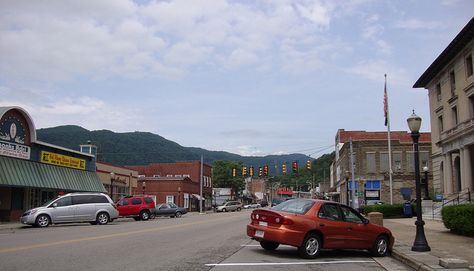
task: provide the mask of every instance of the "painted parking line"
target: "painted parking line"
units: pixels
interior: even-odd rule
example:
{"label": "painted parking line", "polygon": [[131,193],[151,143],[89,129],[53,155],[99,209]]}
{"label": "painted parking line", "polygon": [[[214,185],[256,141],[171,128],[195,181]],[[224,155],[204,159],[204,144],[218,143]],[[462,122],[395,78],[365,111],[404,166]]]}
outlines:
{"label": "painted parking line", "polygon": [[269,263],[271,262],[259,263],[227,263],[207,264],[204,265],[208,266],[216,267],[221,266],[264,266],[285,265],[315,265],[342,264],[363,263],[375,263],[375,261],[373,260],[358,260],[356,261],[323,261],[301,262],[277,262]]}

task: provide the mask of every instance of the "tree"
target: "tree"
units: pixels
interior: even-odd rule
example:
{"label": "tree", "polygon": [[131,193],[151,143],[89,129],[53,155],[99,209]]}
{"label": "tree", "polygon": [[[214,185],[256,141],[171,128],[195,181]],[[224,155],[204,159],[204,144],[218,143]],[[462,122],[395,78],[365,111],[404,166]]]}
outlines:
{"label": "tree", "polygon": [[[218,160],[213,162],[213,171],[212,175],[213,181],[213,186],[223,188],[231,188],[234,193],[240,192],[244,189],[245,185],[244,177],[241,175],[243,164],[241,161]],[[236,168],[236,175],[234,178],[232,175],[232,169]]]}

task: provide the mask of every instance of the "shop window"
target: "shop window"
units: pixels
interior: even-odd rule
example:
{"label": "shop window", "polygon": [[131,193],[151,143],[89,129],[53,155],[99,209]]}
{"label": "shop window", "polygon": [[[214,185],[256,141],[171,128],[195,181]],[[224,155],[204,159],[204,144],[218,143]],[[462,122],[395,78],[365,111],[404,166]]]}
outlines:
{"label": "shop window", "polygon": [[376,169],[375,153],[366,153],[367,171],[369,173],[375,173]]}
{"label": "shop window", "polygon": [[456,87],[455,76],[454,70],[452,71],[451,71],[449,76],[450,80],[450,86],[451,92],[451,96],[455,96],[455,91]]}

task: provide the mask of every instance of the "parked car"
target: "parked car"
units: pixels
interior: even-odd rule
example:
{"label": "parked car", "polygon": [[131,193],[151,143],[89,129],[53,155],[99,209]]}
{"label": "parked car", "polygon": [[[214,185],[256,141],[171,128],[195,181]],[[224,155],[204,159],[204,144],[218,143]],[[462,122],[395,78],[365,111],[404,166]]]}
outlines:
{"label": "parked car", "polygon": [[277,198],[273,198],[272,201],[272,207],[277,205],[285,201],[293,199],[294,198],[289,198],[279,197]]}
{"label": "parked car", "polygon": [[20,219],[21,223],[32,225],[39,227],[46,227],[52,224],[80,222],[89,222],[94,225],[97,224],[104,225],[112,221],[117,218],[119,214],[114,203],[107,194],[99,193],[69,193],[58,197],[44,204],[43,206],[28,210],[24,213]]}
{"label": "parked car", "polygon": [[281,244],[297,247],[300,255],[304,258],[316,258],[321,249],[358,249],[369,250],[376,256],[384,256],[393,248],[394,238],[391,232],[385,227],[372,224],[357,211],[345,205],[334,202],[310,199],[292,199],[284,202],[270,209],[258,209],[251,212],[251,221],[247,226],[247,235],[253,239],[257,240],[265,250],[275,250]]}
{"label": "parked car", "polygon": [[136,220],[146,220],[150,219],[150,217],[155,211],[155,203],[153,199],[149,196],[143,195],[138,195],[136,196],[131,196],[125,197],[121,199],[117,202],[117,208],[119,212],[119,216],[124,217],[132,217]]}
{"label": "parked car", "polygon": [[261,204],[257,203],[251,203],[253,204],[244,205],[243,208],[246,209],[258,208],[262,207]]}
{"label": "parked car", "polygon": [[187,213],[187,209],[182,207],[178,207],[176,204],[172,203],[164,203],[156,206],[155,211],[156,212],[154,212],[156,216],[167,216],[174,217],[178,218]]}
{"label": "parked car", "polygon": [[216,212],[220,212],[237,211],[241,211],[242,207],[242,203],[238,201],[228,201],[221,205],[216,207]]}

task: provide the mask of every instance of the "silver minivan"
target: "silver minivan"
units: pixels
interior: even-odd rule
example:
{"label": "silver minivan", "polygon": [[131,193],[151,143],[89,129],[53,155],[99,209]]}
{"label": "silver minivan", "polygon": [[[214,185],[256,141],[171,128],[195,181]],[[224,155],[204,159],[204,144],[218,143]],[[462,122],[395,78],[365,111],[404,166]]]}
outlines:
{"label": "silver minivan", "polygon": [[77,192],[79,193],[71,193],[60,196],[44,204],[43,206],[28,210],[22,216],[20,220],[22,224],[27,224],[42,227],[46,227],[52,224],[83,222],[89,222],[94,225],[104,225],[112,221],[117,218],[119,214],[114,203],[108,195],[103,193]]}
{"label": "silver minivan", "polygon": [[229,201],[227,202],[226,202],[222,205],[216,207],[216,211],[219,212],[236,211],[240,211],[242,208],[242,203],[238,201]]}

